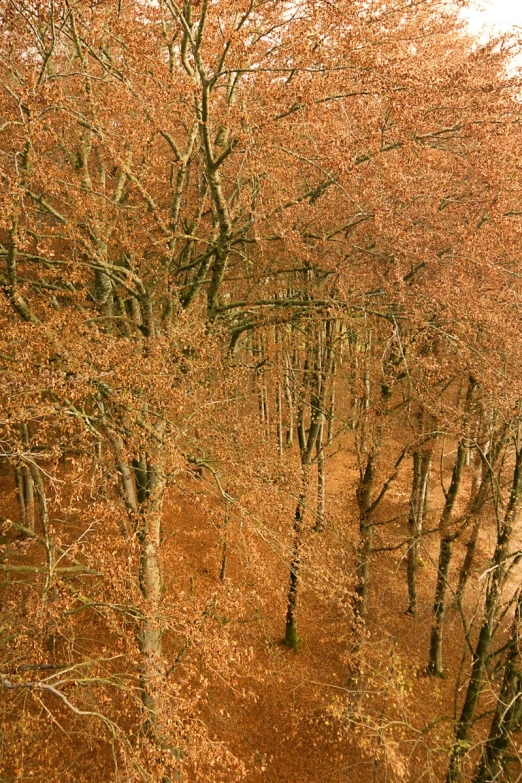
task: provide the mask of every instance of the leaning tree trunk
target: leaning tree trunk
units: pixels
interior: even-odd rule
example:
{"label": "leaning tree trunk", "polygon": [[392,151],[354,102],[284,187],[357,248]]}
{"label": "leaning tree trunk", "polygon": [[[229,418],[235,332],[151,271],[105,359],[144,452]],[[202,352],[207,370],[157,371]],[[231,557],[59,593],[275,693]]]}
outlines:
{"label": "leaning tree trunk", "polygon": [[[443,677],[442,654],[442,644],[443,628],[446,609],[446,598],[453,545],[459,534],[459,530],[450,530],[454,508],[461,485],[462,473],[465,466],[468,452],[468,438],[461,438],[458,444],[449,489],[444,491],[445,501],[439,524],[440,536],[440,543],[431,633],[428,672],[433,675]],[[468,415],[476,387],[476,381],[470,375],[466,394],[465,409],[465,415]]]}
{"label": "leaning tree trunk", "polygon": [[477,468],[473,484],[476,489],[469,516],[469,521],[471,525],[471,530],[469,538],[466,544],[466,554],[460,570],[456,595],[456,603],[461,604],[463,594],[473,566],[480,528],[480,514],[489,497],[494,467],[500,456],[505,439],[501,435],[494,443],[489,445],[485,455],[479,454],[480,462]]}
{"label": "leaning tree trunk", "polygon": [[497,541],[491,567],[483,614],[483,619],[472,660],[472,667],[464,701],[459,719],[456,726],[454,742],[451,750],[446,783],[459,783],[462,775],[462,760],[469,746],[469,739],[482,686],[484,674],[488,661],[490,648],[506,575],[508,550],[514,525],[520,509],[522,485],[522,447],[517,444],[516,459],[509,499],[503,520],[498,520]]}
{"label": "leaning tree trunk", "polygon": [[503,681],[488,738],[483,748],[481,758],[474,777],[474,783],[492,783],[498,779],[503,770],[506,753],[511,743],[513,733],[520,729],[522,717],[522,677],[520,661],[520,628],[522,617],[522,593],[519,592],[511,635],[508,645]]}

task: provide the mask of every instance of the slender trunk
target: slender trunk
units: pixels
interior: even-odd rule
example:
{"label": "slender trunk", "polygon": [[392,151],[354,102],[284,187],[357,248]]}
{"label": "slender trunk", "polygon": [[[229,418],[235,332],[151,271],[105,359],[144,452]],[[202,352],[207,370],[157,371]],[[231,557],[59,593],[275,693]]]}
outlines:
{"label": "slender trunk", "polygon": [[94,450],[95,462],[94,460],[91,476],[91,481],[90,498],[93,499],[100,496],[104,497],[107,493],[106,475],[102,464],[103,450],[102,442],[101,440],[94,444]]}
{"label": "slender trunk", "polygon": [[419,545],[422,535],[423,523],[428,511],[429,483],[431,464],[431,449],[413,453],[413,465],[412,488],[408,521],[409,534],[407,556],[407,580],[409,604],[406,613],[413,616],[417,616],[417,575],[419,560]]}
{"label": "slender trunk", "polygon": [[304,452],[307,442],[305,420],[305,403],[306,391],[308,379],[307,375],[308,371],[308,360],[305,358],[300,387],[298,392],[297,409],[297,433],[300,452]]}
{"label": "slender trunk", "polygon": [[432,452],[430,451],[426,456],[426,461],[423,472],[423,480],[421,490],[421,525],[423,525],[427,518],[429,513],[430,495],[430,485],[432,462]]}
{"label": "slender trunk", "polygon": [[375,475],[374,455],[371,451],[367,456],[365,468],[356,494],[359,511],[359,530],[360,538],[357,552],[356,573],[356,586],[355,590],[357,598],[356,614],[359,619],[364,621],[367,615],[369,586],[369,575],[370,561],[373,549],[373,536],[374,530],[371,498]]}
{"label": "slender trunk", "polygon": [[220,573],[219,577],[220,581],[224,581],[226,577],[227,562],[228,556],[228,529],[229,515],[227,511],[223,525],[222,532],[221,562]]}
{"label": "slender trunk", "polygon": [[449,528],[455,504],[460,487],[463,469],[465,465],[467,447],[465,441],[461,440],[458,445],[450,485],[445,497],[445,503],[442,513],[439,526],[441,533],[433,613],[428,668],[429,673],[438,676],[443,676],[442,659],[442,647],[443,629],[446,607],[446,597],[452,552],[452,545],[458,534],[450,532]]}
{"label": "slender trunk", "polygon": [[327,417],[328,423],[326,437],[326,442],[328,446],[332,446],[334,435],[335,409],[336,398],[335,400],[335,382],[338,359],[335,350],[335,344],[339,329],[336,321],[328,321],[326,328],[326,338],[327,362],[331,379],[327,409]]}
{"label": "slender trunk", "polygon": [[[323,355],[322,338],[320,334],[309,349],[304,363],[305,377],[310,366],[309,353],[313,354],[313,369],[312,378],[304,380],[300,394],[298,414],[298,428],[301,462],[301,488],[294,516],[293,531],[293,550],[287,604],[286,625],[284,643],[296,651],[300,645],[297,630],[297,605],[304,518],[310,482],[311,467],[314,451],[322,453],[319,441],[323,425],[325,389],[326,385],[325,378],[330,369],[329,358],[331,354],[327,352],[326,359]],[[304,416],[305,394],[307,389],[310,389],[310,426],[307,434],[304,425]]]}
{"label": "slender trunk", "polygon": [[482,622],[472,662],[472,667],[464,701],[456,728],[454,744],[451,750],[448,770],[446,779],[447,783],[460,783],[463,757],[469,745],[469,738],[482,686],[483,678],[488,661],[490,648],[496,619],[504,585],[507,567],[506,559],[514,523],[519,513],[522,484],[522,448],[517,447],[515,466],[509,500],[503,520],[498,520],[497,541],[490,571]]}
{"label": "slender trunk", "polygon": [[[439,524],[440,536],[440,543],[436,585],[434,601],[428,668],[429,673],[436,676],[443,676],[442,653],[443,628],[446,609],[446,597],[452,553],[452,545],[460,533],[459,529],[455,531],[450,530],[454,508],[460,489],[463,470],[465,466],[469,449],[467,438],[461,438],[458,444],[449,487],[445,494],[445,501]],[[470,375],[466,395],[464,411],[466,416],[469,412],[476,386],[474,378]]]}
{"label": "slender trunk", "polygon": [[480,527],[480,512],[485,502],[489,489],[489,485],[492,475],[492,467],[491,460],[493,456],[490,449],[487,454],[489,464],[484,465],[481,453],[477,451],[476,462],[476,467],[473,479],[471,493],[473,499],[471,507],[470,516],[471,530],[469,538],[466,544],[466,554],[459,573],[458,585],[456,592],[456,603],[461,604],[463,593],[471,572],[473,565]]}
{"label": "slender trunk", "polygon": [[35,515],[34,484],[33,479],[29,468],[25,463],[14,468],[14,470],[18,501],[20,509],[21,521],[25,528],[31,533],[35,533]]}
{"label": "slender trunk", "polygon": [[316,516],[314,528],[315,532],[322,532],[324,528],[325,498],[325,462],[323,444],[323,438],[324,426],[322,423],[317,438],[316,449],[317,471],[317,493]]}
{"label": "slender trunk", "polygon": [[25,518],[24,524],[31,532],[35,532],[35,470],[39,478],[39,472],[35,464],[31,460],[31,440],[27,423],[24,422],[20,424],[20,432],[23,445],[28,457],[27,462],[23,462],[20,468],[19,498],[22,494],[24,499],[20,501],[20,506]]}
{"label": "slender trunk", "polygon": [[25,524],[27,528],[34,532],[35,528],[35,509],[34,486],[34,480],[30,469],[26,464],[22,468],[22,472],[23,488],[25,504]]}
{"label": "slender trunk", "polygon": [[299,640],[297,628],[297,615],[299,580],[299,572],[301,561],[302,539],[302,532],[308,491],[310,466],[303,464],[302,471],[301,488],[294,516],[293,531],[293,546],[287,602],[287,608],[285,629],[284,644],[296,651],[299,649]]}
{"label": "slender trunk", "polygon": [[20,515],[21,523],[27,528],[27,519],[26,514],[25,499],[23,471],[23,466],[14,466],[14,472],[15,484],[17,492],[17,496],[20,510]]}
{"label": "slender trunk", "polygon": [[413,464],[412,487],[408,520],[409,534],[407,556],[407,579],[409,603],[407,613],[413,616],[417,616],[417,598],[416,579],[419,556],[419,543],[422,532],[422,524],[424,509],[424,497],[423,492],[425,485],[425,477],[426,469],[429,464],[423,452],[418,451],[413,453]]}
{"label": "slender trunk", "polygon": [[286,436],[286,446],[290,448],[293,444],[294,438],[294,396],[292,391],[291,376],[292,370],[290,357],[287,350],[285,358],[284,389],[288,412],[288,426]]}
{"label": "slender trunk", "polygon": [[53,579],[55,560],[55,551],[54,540],[49,531],[49,514],[45,487],[40,470],[34,462],[31,462],[29,466],[32,480],[34,486],[37,499],[44,544],[46,553],[47,567],[46,579],[42,591],[42,605],[46,602]]}
{"label": "slender trunk", "polygon": [[332,377],[329,402],[328,407],[328,416],[327,437],[326,441],[328,446],[332,446],[334,434],[335,410],[335,379],[336,365],[335,360],[332,360]]}
{"label": "slender trunk", "polygon": [[473,779],[474,783],[491,783],[498,779],[504,767],[505,754],[511,743],[512,734],[520,729],[522,717],[522,678],[520,666],[520,632],[522,601],[522,594],[519,593],[512,630],[507,653],[503,681],[488,738],[483,748],[481,758]]}
{"label": "slender trunk", "polygon": [[277,434],[278,452],[281,457],[283,453],[283,430],[282,407],[282,391],[280,382],[278,382],[276,388],[276,404],[277,426]]}
{"label": "slender trunk", "polygon": [[434,605],[433,606],[433,618],[430,641],[430,647],[428,669],[429,673],[436,676],[443,676],[442,653],[442,645],[443,627],[446,608],[446,604],[445,599],[452,553],[452,537],[442,537],[440,541],[440,546],[438,563]]}
{"label": "slender trunk", "polygon": [[228,547],[226,538],[224,538],[222,544],[222,555],[220,573],[219,577],[220,581],[225,581],[226,576],[227,560],[227,553]]}
{"label": "slender trunk", "polygon": [[456,600],[457,604],[461,603],[465,587],[469,578],[473,566],[480,527],[480,518],[477,514],[473,523],[468,541],[466,543],[466,552],[464,560],[459,573],[459,578],[456,593]]}

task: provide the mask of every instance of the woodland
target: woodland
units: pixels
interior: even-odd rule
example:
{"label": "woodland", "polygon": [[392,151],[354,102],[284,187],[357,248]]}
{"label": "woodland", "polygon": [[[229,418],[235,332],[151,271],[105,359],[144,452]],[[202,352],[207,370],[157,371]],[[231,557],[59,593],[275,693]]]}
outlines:
{"label": "woodland", "polygon": [[522,780],[522,352],[521,253],[522,185],[521,78],[511,64],[521,45],[515,34],[483,42],[471,39],[461,20],[462,1],[421,0],[0,0],[0,604],[0,780],[58,783],[346,782],[513,783]]}

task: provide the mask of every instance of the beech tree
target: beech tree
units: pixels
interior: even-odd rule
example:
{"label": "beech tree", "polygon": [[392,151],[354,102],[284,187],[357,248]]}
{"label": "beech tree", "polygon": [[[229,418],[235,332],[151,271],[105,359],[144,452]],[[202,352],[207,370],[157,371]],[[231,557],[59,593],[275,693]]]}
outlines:
{"label": "beech tree", "polygon": [[[375,553],[405,546],[411,615],[419,612],[417,556],[425,538],[429,467],[439,430],[458,445],[440,522],[441,545],[433,618],[430,672],[441,674],[440,650],[452,543],[471,519],[471,543],[479,513],[491,494],[497,517],[497,542],[465,699],[452,744],[448,780],[457,781],[474,723],[502,601],[520,492],[518,417],[520,365],[518,246],[518,80],[501,75],[511,51],[506,43],[472,49],[449,6],[440,3],[384,4],[302,0],[298,3],[188,0],[29,3],[3,0],[0,46],[1,177],[0,255],[2,396],[1,455],[10,472],[3,528],[7,644],[1,679],[9,743],[33,750],[9,761],[9,776],[33,775],[46,764],[62,778],[118,779],[120,766],[127,780],[232,779],[245,775],[244,765],[225,744],[216,742],[197,709],[207,687],[207,667],[234,683],[235,640],[221,617],[237,613],[243,599],[227,586],[226,563],[236,523],[278,551],[290,581],[276,587],[286,605],[285,645],[298,649],[297,611],[304,574],[316,567],[308,549],[312,531],[322,548],[331,545],[325,511],[328,457],[340,448],[358,458],[359,478],[349,490],[359,535],[355,547],[342,527],[353,592],[344,622],[358,629],[372,611],[370,564]],[[172,562],[183,570],[170,530],[174,494],[189,494],[190,482],[207,487],[206,512],[220,516],[220,568],[213,594],[181,589]],[[411,461],[410,501],[402,537],[375,548],[376,515]],[[519,713],[497,709],[476,775],[478,780],[500,765]],[[45,735],[47,715],[57,733],[63,721],[88,738],[91,760],[85,770],[60,758],[58,734]],[[468,446],[480,452],[482,474],[461,527],[457,508]],[[467,434],[475,392],[507,425],[475,439]],[[514,672],[514,630],[499,702],[519,692]],[[280,541],[275,535],[275,497],[286,522]],[[468,401],[459,406],[455,389],[469,378]],[[506,502],[502,482],[512,466],[512,486]],[[25,716],[33,720],[31,746]],[[461,596],[471,559],[462,571]]]}

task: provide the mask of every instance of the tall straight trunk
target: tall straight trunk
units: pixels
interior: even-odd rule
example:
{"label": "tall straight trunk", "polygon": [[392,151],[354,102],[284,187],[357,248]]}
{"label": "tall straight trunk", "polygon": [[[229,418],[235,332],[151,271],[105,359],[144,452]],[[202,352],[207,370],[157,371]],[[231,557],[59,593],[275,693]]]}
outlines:
{"label": "tall straight trunk", "polygon": [[374,453],[370,452],[367,456],[365,468],[356,493],[359,515],[359,544],[357,552],[356,569],[356,585],[355,590],[357,598],[356,614],[359,619],[364,621],[367,615],[369,586],[370,582],[369,576],[370,562],[373,549],[373,536],[374,532],[372,503],[371,499],[375,476]]}
{"label": "tall straight trunk", "polygon": [[[297,610],[299,586],[299,574],[303,537],[303,526],[310,483],[311,468],[314,452],[319,449],[318,442],[323,427],[326,378],[330,370],[331,352],[327,349],[323,357],[322,340],[319,336],[308,348],[304,366],[306,376],[311,365],[313,369],[312,378],[304,380],[300,392],[298,414],[298,432],[301,462],[301,485],[293,523],[293,549],[289,583],[284,643],[296,651],[300,645],[297,629]],[[306,389],[310,389],[310,425],[307,433],[304,424],[304,410]]]}
{"label": "tall straight trunk", "polygon": [[291,447],[293,445],[294,437],[294,394],[293,396],[291,377],[292,379],[292,369],[290,355],[287,349],[285,353],[284,391],[287,404],[288,416],[286,438],[286,443],[287,447]]}
{"label": "tall straight trunk", "polygon": [[221,562],[220,573],[219,577],[220,581],[224,581],[226,577],[228,554],[228,535],[229,513],[227,508],[222,528],[221,553]]}
{"label": "tall straight trunk", "polygon": [[[263,406],[263,416],[265,424],[265,429],[268,437],[270,430],[271,417],[270,406],[269,386],[267,382],[267,370],[264,366],[261,378],[261,383]],[[263,359],[265,359],[267,355],[265,340],[262,334],[260,336],[260,341]]]}
{"label": "tall straight trunk", "polygon": [[28,455],[28,460],[23,462],[20,468],[20,477],[19,496],[23,495],[23,500],[20,501],[20,505],[24,519],[24,524],[31,532],[35,532],[35,471],[33,470],[36,466],[31,460],[31,439],[26,421],[20,424],[20,432],[22,441],[24,448]]}
{"label": "tall straight trunk", "polygon": [[22,469],[23,470],[22,466],[14,466],[14,472],[15,484],[17,492],[17,496],[20,512],[21,523],[25,526],[27,526],[27,520],[25,502],[24,481]]}
{"label": "tall straight trunk", "polygon": [[315,532],[322,532],[324,528],[325,500],[325,461],[323,443],[324,423],[322,423],[318,434],[316,446],[317,476],[317,489],[316,516],[314,528]]}
{"label": "tall straight trunk", "polygon": [[287,601],[287,607],[285,629],[284,644],[297,652],[300,643],[297,626],[297,616],[299,585],[299,574],[301,562],[302,540],[303,525],[308,493],[310,465],[302,464],[301,487],[294,516],[293,529],[293,545]]}
{"label": "tall straight trunk", "polygon": [[281,457],[283,453],[283,426],[282,403],[282,393],[281,384],[278,380],[276,387],[276,405],[277,427],[277,434],[278,452]]}
{"label": "tall straight trunk", "polygon": [[140,549],[138,580],[144,603],[138,638],[140,653],[140,678],[142,702],[146,717],[146,728],[149,735],[159,747],[166,747],[168,732],[167,724],[168,718],[162,706],[166,667],[162,652],[162,639],[161,602],[163,591],[160,556],[163,503],[166,485],[161,427],[157,427],[157,434],[148,453],[144,453],[132,461],[132,468],[128,465],[122,438],[111,430],[107,433],[113,448],[122,485],[122,491],[130,522],[125,531],[126,537],[136,536]]}
{"label": "tall straight trunk", "polygon": [[[460,532],[459,530],[451,530],[451,524],[455,505],[460,489],[463,470],[466,464],[467,455],[469,450],[467,438],[461,438],[458,444],[449,487],[445,493],[445,501],[439,524],[440,540],[435,593],[428,665],[428,673],[437,676],[443,676],[442,651],[443,630],[446,607],[446,598],[453,545]],[[464,406],[464,414],[468,416],[477,384],[474,378],[470,375]]]}
{"label": "tall straight trunk", "polygon": [[483,748],[481,757],[473,779],[474,783],[491,783],[498,779],[503,770],[506,753],[511,743],[513,733],[520,730],[522,718],[522,678],[520,662],[520,627],[522,619],[522,593],[519,592],[511,635],[508,645],[503,680],[488,738]]}
{"label": "tall straight trunk", "polygon": [[21,519],[23,525],[31,533],[35,533],[35,509],[34,484],[30,469],[27,464],[21,464],[14,469],[16,487]]}
{"label": "tall straight trunk", "polygon": [[302,454],[306,450],[307,446],[306,424],[305,417],[305,406],[306,398],[309,382],[308,371],[309,373],[309,361],[307,355],[304,360],[302,369],[299,365],[298,357],[295,357],[294,366],[299,372],[301,376],[301,380],[297,396],[297,415],[296,419],[298,440],[299,448]]}
{"label": "tall straight trunk", "polygon": [[335,360],[332,363],[332,378],[329,403],[328,408],[328,417],[327,436],[326,441],[328,446],[332,445],[334,434],[335,412],[335,379],[336,365]]}
{"label": "tall straight trunk", "polygon": [[519,513],[522,487],[522,447],[517,444],[516,459],[509,499],[503,520],[498,520],[497,531],[497,541],[490,570],[481,626],[472,660],[472,667],[464,701],[456,727],[454,743],[452,747],[446,781],[450,783],[459,783],[462,775],[462,759],[469,745],[469,739],[480,694],[497,616],[505,581],[510,542],[514,524]]}
{"label": "tall straight trunk", "polygon": [[24,497],[25,502],[26,526],[29,529],[34,533],[35,525],[35,511],[34,480],[30,468],[25,464],[22,468],[22,473]]}
{"label": "tall straight trunk", "polygon": [[144,599],[144,610],[139,639],[142,661],[141,674],[143,703],[147,713],[147,727],[153,737],[162,744],[165,740],[162,728],[168,717],[162,712],[162,691],[164,687],[165,665],[162,653],[161,601],[163,588],[160,560],[161,526],[165,480],[164,471],[160,454],[156,453],[153,462],[147,461],[147,496],[141,507],[142,524],[139,536],[141,549],[139,581]]}
{"label": "tall straight trunk", "polygon": [[440,541],[432,624],[428,668],[429,673],[438,676],[443,676],[442,655],[442,648],[443,628],[446,609],[446,597],[452,553],[452,546],[458,534],[450,531],[450,524],[455,504],[460,487],[463,469],[465,465],[467,448],[465,440],[460,440],[458,445],[449,488],[445,495],[445,502],[439,525],[441,534]]}
{"label": "tall straight trunk", "polygon": [[407,556],[407,578],[409,603],[407,613],[413,616],[417,615],[417,590],[416,581],[419,558],[419,545],[422,534],[423,520],[426,512],[429,474],[431,462],[431,451],[422,450],[413,453],[413,464],[412,487],[408,520],[409,534]]}
{"label": "tall straight trunk", "polygon": [[471,533],[466,545],[466,554],[459,573],[459,578],[456,593],[456,602],[460,604],[473,565],[480,528],[480,512],[489,498],[494,484],[493,479],[494,471],[503,453],[507,438],[507,424],[503,425],[498,432],[492,433],[493,423],[489,422],[489,436],[483,450],[477,450],[476,460],[477,462],[472,485],[472,493],[474,497],[471,507],[469,518],[471,525]]}
{"label": "tall straight trunk", "polygon": [[370,582],[370,562],[373,551],[374,521],[374,513],[385,496],[389,488],[396,478],[401,464],[407,451],[403,449],[394,464],[393,471],[382,485],[380,490],[376,497],[372,500],[372,492],[375,481],[375,451],[370,451],[366,458],[364,470],[360,478],[356,494],[357,503],[359,511],[359,543],[356,559],[356,574],[357,580],[355,589],[357,600],[355,611],[356,617],[364,623],[367,613],[369,588]]}
{"label": "tall straight trunk", "polygon": [[437,568],[437,574],[430,641],[429,660],[427,669],[430,674],[442,677],[443,673],[442,651],[443,629],[446,607],[446,589],[448,584],[449,572],[452,555],[452,545],[453,541],[450,536],[443,536],[440,540],[439,556]]}
{"label": "tall straight trunk", "polygon": [[461,603],[464,590],[470,575],[473,565],[480,528],[480,513],[488,497],[493,473],[493,466],[500,453],[500,443],[493,447],[489,443],[484,458],[478,451],[477,456],[477,463],[472,485],[472,491],[473,499],[469,516],[469,521],[471,525],[471,531],[466,546],[466,554],[460,570],[456,594],[457,605]]}
{"label": "tall straight trunk", "polygon": [[42,605],[46,602],[53,579],[53,575],[55,564],[55,549],[54,540],[49,531],[49,512],[45,487],[39,467],[32,461],[29,467],[37,501],[45,549],[46,553],[47,567],[46,577],[42,591]]}

